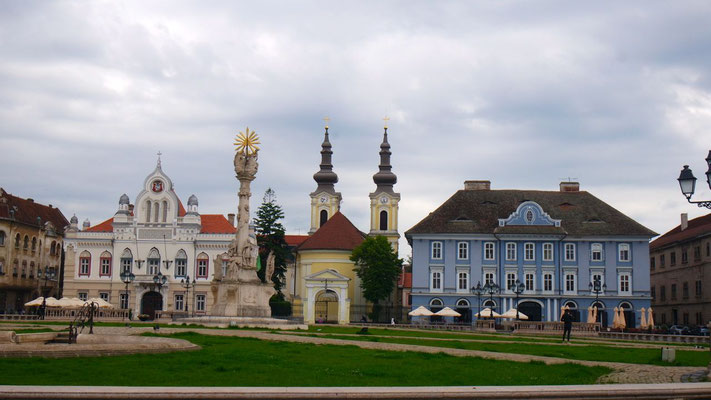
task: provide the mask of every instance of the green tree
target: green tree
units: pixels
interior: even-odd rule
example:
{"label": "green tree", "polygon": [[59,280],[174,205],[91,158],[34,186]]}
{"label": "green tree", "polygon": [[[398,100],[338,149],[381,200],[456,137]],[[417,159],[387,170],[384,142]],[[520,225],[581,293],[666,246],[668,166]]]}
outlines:
{"label": "green tree", "polygon": [[[285,240],[285,229],[280,221],[284,218],[284,213],[281,207],[277,204],[275,192],[270,188],[268,188],[263,198],[263,202],[258,209],[254,220],[255,230],[260,251],[260,260],[262,267],[258,272],[260,278],[264,283],[270,278],[277,292],[277,296],[281,299],[283,296],[281,290],[284,285],[286,266],[286,262],[291,256],[288,246]],[[275,256],[275,263],[274,274],[270,277],[265,276],[267,268],[267,259],[271,251]]]}
{"label": "green tree", "polygon": [[374,304],[373,311],[373,318],[376,319],[380,309],[379,302],[387,298],[393,291],[401,271],[403,260],[399,258],[388,241],[384,236],[377,236],[375,237],[367,237],[359,246],[354,249],[350,258],[356,265],[355,271],[361,280],[361,286],[365,298]]}

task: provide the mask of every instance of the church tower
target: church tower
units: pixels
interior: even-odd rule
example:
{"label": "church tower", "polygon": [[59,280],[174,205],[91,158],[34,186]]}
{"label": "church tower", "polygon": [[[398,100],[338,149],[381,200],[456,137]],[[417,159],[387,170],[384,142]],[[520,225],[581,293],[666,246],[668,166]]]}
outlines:
{"label": "church tower", "polygon": [[374,236],[380,235],[386,237],[392,245],[394,250],[398,252],[398,240],[400,236],[398,232],[398,215],[400,194],[393,191],[393,186],[397,181],[396,175],[391,171],[392,167],[390,161],[391,152],[387,136],[387,126],[384,126],[384,132],[383,141],[380,146],[380,159],[379,170],[373,177],[373,181],[377,186],[375,192],[370,193],[371,223],[371,227],[369,235]]}
{"label": "church tower", "polygon": [[318,185],[315,191],[310,194],[311,202],[311,223],[309,235],[313,234],[317,230],[329,219],[340,210],[340,206],[342,199],[341,193],[335,191],[334,184],[338,182],[337,174],[333,172],[331,144],[329,140],[328,126],[326,124],[325,129],[324,140],[322,144],[320,170],[312,176]]}

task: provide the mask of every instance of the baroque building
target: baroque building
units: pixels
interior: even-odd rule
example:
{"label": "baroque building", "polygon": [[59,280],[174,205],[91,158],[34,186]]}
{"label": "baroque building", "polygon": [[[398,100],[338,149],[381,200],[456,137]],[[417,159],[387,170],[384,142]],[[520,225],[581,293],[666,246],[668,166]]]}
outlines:
{"label": "baroque building", "polygon": [[[342,195],[334,189],[339,177],[333,170],[332,157],[333,152],[329,137],[328,126],[326,126],[322,144],[320,169],[313,177],[318,187],[310,194],[311,216],[309,235],[303,239],[290,234],[292,242],[300,242],[296,248],[295,262],[287,273],[290,298],[298,316],[300,309],[305,323],[326,321],[344,324],[360,319],[367,311],[366,301],[363,297],[359,279],[355,271],[355,266],[350,257],[353,249],[362,243],[367,234],[358,229],[340,210]],[[380,148],[379,171],[372,177],[377,189],[370,195],[370,228],[368,236],[386,236],[396,252],[398,248],[398,215],[400,194],[393,191],[393,185],[398,181],[390,163],[391,152],[386,126]]]}
{"label": "baroque building", "polygon": [[10,314],[24,312],[24,304],[39,296],[58,296],[59,290],[58,282],[61,282],[63,247],[63,234],[68,222],[59,209],[50,205],[37,204],[32,198],[23,199],[6,192],[0,187],[0,313]]}
{"label": "baroque building", "polygon": [[[628,328],[638,325],[640,307],[650,307],[649,258],[649,239],[656,234],[579,187],[578,182],[561,182],[559,191],[513,190],[491,190],[490,181],[466,181],[464,187],[404,234],[413,248],[412,283],[412,307],[425,306],[435,311],[447,306],[462,313],[461,322],[469,321],[480,307],[489,307],[500,313],[516,307],[516,295],[511,288],[518,279],[524,287],[518,300],[518,309],[534,321],[559,321],[561,307],[569,306],[578,321],[587,319],[588,306],[599,308],[598,320],[604,326],[612,322],[614,307],[624,308]],[[472,288],[487,283],[496,284],[502,289],[499,293],[475,295]],[[604,289],[595,294],[592,283],[596,281]]]}
{"label": "baroque building", "polygon": [[[65,296],[84,298],[99,297],[123,309],[130,309],[134,315],[143,314],[153,317],[157,313],[179,313],[206,314],[212,302],[210,283],[214,278],[220,279],[223,272],[222,258],[226,253],[235,233],[234,214],[229,214],[229,220],[220,214],[199,214],[198,199],[194,194],[187,199],[187,210],[174,190],[173,181],[163,172],[159,158],[156,168],[146,177],[133,205],[126,194],[120,196],[117,210],[113,217],[93,226],[87,219],[79,230],[77,217],[73,217],[66,235]],[[126,286],[121,276],[123,272],[134,274],[134,280]],[[166,277],[165,284],[155,284],[154,277]],[[180,282],[188,279],[195,284],[187,288]]]}
{"label": "baroque building", "polygon": [[711,257],[711,213],[688,221],[688,215],[684,213],[678,226],[656,239],[650,245],[650,265],[652,305],[656,323],[662,325],[682,324],[699,326],[707,324],[711,318]]}

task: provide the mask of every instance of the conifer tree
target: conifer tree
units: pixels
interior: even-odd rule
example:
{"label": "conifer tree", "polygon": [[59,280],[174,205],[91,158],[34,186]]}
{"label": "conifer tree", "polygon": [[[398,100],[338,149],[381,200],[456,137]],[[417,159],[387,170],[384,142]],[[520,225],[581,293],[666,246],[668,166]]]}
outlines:
{"label": "conifer tree", "polygon": [[[284,284],[287,260],[291,257],[285,238],[285,229],[280,221],[284,218],[284,213],[281,207],[277,204],[275,192],[270,188],[268,188],[263,198],[263,202],[258,209],[254,221],[262,268],[258,272],[259,277],[265,282],[269,279],[273,282],[278,298],[283,298],[281,291]],[[269,277],[264,276],[267,268],[267,258],[271,251],[275,256],[275,267],[273,276]]]}

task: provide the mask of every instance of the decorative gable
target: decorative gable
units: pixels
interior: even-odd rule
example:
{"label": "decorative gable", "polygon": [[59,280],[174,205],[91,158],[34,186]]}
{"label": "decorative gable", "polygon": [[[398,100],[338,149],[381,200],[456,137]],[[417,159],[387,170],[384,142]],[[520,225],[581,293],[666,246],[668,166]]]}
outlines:
{"label": "decorative gable", "polygon": [[513,212],[507,219],[499,219],[499,226],[519,226],[523,225],[534,226],[551,226],[560,227],[561,220],[557,220],[552,218],[544,211],[540,205],[533,201],[525,201],[519,205],[515,212]]}
{"label": "decorative gable", "polygon": [[351,279],[339,273],[333,269],[327,269],[313,274],[309,275],[304,278],[306,282],[322,282],[326,281],[331,282],[346,282]]}

